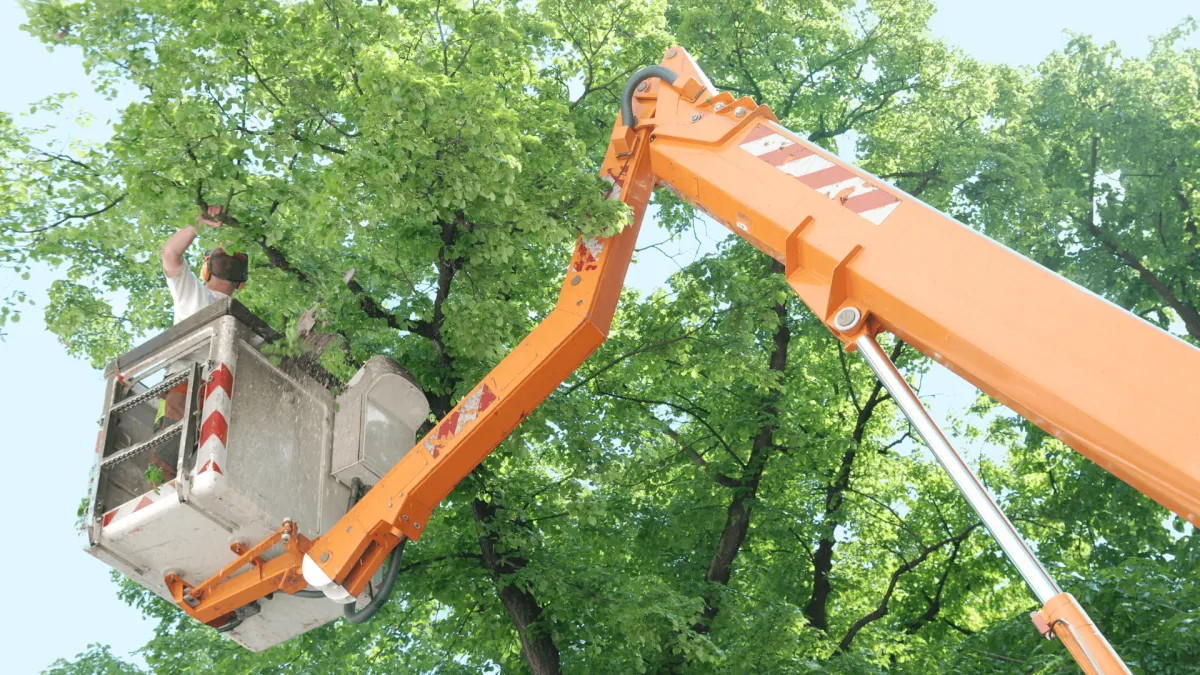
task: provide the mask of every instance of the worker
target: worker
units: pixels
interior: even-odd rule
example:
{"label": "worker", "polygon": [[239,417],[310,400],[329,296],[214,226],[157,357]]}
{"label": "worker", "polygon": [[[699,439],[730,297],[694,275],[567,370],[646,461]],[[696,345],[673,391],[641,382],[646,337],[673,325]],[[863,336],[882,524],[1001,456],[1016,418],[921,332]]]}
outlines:
{"label": "worker", "polygon": [[[219,228],[224,220],[222,205],[208,206],[197,219],[197,224],[183,227],[166,241],[161,252],[163,270],[174,304],[174,324],[178,324],[220,298],[230,297],[244,286],[248,278],[248,259],[244,253],[229,254],[222,248],[216,248],[205,255],[199,279],[184,260],[184,255],[198,234],[198,228],[202,225]],[[169,391],[160,400],[154,427],[157,431],[181,419],[184,413],[187,384],[185,383]],[[179,364],[167,369],[167,377],[179,371]],[[173,476],[174,470],[161,466],[168,475]]]}
{"label": "worker", "polygon": [[220,298],[228,297],[243,287],[248,277],[247,258],[245,254],[228,254],[221,248],[214,249],[205,256],[199,280],[186,264],[184,254],[198,234],[198,225],[204,225],[220,228],[222,223],[223,206],[207,206],[205,213],[197,218],[197,225],[190,225],[181,229],[166,241],[162,250],[162,266],[174,303],[174,324],[178,324],[196,312]]}

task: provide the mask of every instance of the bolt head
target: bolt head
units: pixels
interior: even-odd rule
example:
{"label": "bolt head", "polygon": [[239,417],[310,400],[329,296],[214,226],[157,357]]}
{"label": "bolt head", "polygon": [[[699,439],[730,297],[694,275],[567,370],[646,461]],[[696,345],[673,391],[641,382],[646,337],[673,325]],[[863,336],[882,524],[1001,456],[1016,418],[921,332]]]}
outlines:
{"label": "bolt head", "polygon": [[734,113],[736,117],[742,117],[746,112],[746,108],[739,106],[735,109]]}
{"label": "bolt head", "polygon": [[701,113],[696,113],[692,115],[691,120],[694,124],[694,122],[698,122],[702,117]]}
{"label": "bolt head", "polygon": [[676,48],[671,48],[667,53],[667,58],[671,58],[675,57],[678,53],[678,49]]}
{"label": "bolt head", "polygon": [[725,108],[726,104],[722,102],[719,102],[714,105],[714,109],[715,111],[719,111]]}
{"label": "bolt head", "polygon": [[328,562],[331,556],[329,552],[327,551],[322,554],[320,558],[320,563],[324,563]]}
{"label": "bolt head", "polygon": [[638,85],[637,90],[637,91],[642,92],[646,91],[648,88],[648,83],[644,82]]}
{"label": "bolt head", "polygon": [[854,307],[846,307],[838,312],[834,319],[834,326],[840,331],[848,331],[856,327],[860,322],[862,315],[860,310]]}
{"label": "bolt head", "polygon": [[291,537],[291,535],[287,533],[283,533],[281,537],[281,541],[286,544],[290,541]]}

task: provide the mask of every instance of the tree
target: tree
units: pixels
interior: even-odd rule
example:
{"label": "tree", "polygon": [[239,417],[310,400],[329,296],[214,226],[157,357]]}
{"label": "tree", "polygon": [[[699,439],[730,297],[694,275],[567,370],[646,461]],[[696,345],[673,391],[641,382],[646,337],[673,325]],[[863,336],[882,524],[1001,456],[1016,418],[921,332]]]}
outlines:
{"label": "tree", "polygon": [[90,644],[86,652],[77,655],[75,660],[69,662],[63,659],[59,659],[44,672],[50,675],[80,674],[85,673],[92,675],[141,675],[142,670],[125,662],[112,654],[109,646]]}
{"label": "tree", "polygon": [[1180,43],[1197,28],[1190,20],[1153,42],[1146,59],[1124,58],[1114,44],[1100,45],[1081,35],[1044,61],[1028,91],[1008,92],[998,123],[993,161],[981,172],[968,197],[976,206],[971,218],[989,234],[1163,328],[1175,326],[1193,340],[1200,339],[1200,300],[1197,294],[1197,187],[1198,183],[1197,118],[1194,102],[1200,77],[1200,50],[1179,48]]}
{"label": "tree", "polygon": [[[345,347],[325,353],[321,363],[342,379],[373,353],[389,354],[413,372],[441,416],[548,311],[576,234],[614,231],[624,219],[594,176],[626,77],[676,41],[690,47],[719,88],[752,96],[816,143],[853,152],[869,170],[1042,260],[1049,199],[1017,200],[1029,185],[1048,185],[1040,131],[1055,119],[1048,76],[980,65],[927,35],[932,5],[924,0],[808,2],[465,2],[177,3],[93,1],[29,4],[29,30],[51,44],[78,44],[102,89],[120,81],[137,86],[143,98],[125,109],[109,143],[79,151],[31,146],[26,131],[0,124],[5,174],[21,181],[0,194],[0,264],[66,263],[45,318],[70,351],[100,365],[169,319],[155,252],[163,239],[208,204],[224,204],[237,219],[219,233],[252,254],[253,280],[241,299],[279,328],[317,302]],[[407,550],[402,580],[391,604],[366,627],[333,623],[261,654],[249,654],[128,582],[120,595],[159,623],[142,656],[154,672],[716,672],[1017,670],[1065,663],[1063,649],[1036,638],[1023,615],[1035,604],[942,472],[921,450],[870,373],[790,294],[772,261],[733,238],[673,276],[668,288],[645,297],[627,291],[610,340],[437,509],[420,544]],[[1094,594],[1068,582],[1087,602],[1135,605],[1187,632],[1191,603],[1156,608],[1139,593],[1151,588],[1191,598],[1192,538],[1169,535],[1160,509],[1023,421],[992,411],[987,429],[967,429],[1003,450],[982,472],[1061,579],[1097,576]],[[1116,645],[1152,666],[1186,667],[1198,653],[1191,636],[1174,642],[1115,612],[1098,616]],[[51,672],[129,668],[98,647]],[[660,222],[677,233],[687,230],[696,214],[661,194]],[[888,345],[904,369],[919,378],[925,361],[899,343]],[[998,213],[1020,216],[1005,229]]]}
{"label": "tree", "polygon": [[[577,66],[555,35],[564,29],[549,12],[531,11],[515,2],[360,4],[355,3],[178,5],[98,3],[29,4],[30,30],[50,42],[79,45],[102,87],[121,79],[139,87],[144,99],[126,108],[110,142],[77,155],[27,156],[23,174],[50,188],[22,209],[5,215],[14,246],[30,259],[70,263],[66,278],[53,288],[47,321],[73,352],[100,364],[126,348],[137,334],[166,326],[169,313],[153,251],[171,230],[193,219],[199,206],[223,203],[239,224],[220,232],[254,255],[254,282],[241,299],[275,325],[289,323],[317,299],[348,350],[330,352],[324,364],[343,377],[370,354],[388,353],[410,368],[440,415],[545,312],[579,226],[603,232],[621,223],[620,209],[604,200],[587,142],[597,126],[580,103],[623,83],[598,85],[572,103],[558,96]],[[453,622],[475,620],[499,642],[481,651],[502,665],[523,653],[535,671],[556,670],[559,657],[548,630],[535,626],[543,610],[534,595],[513,585],[523,561],[486,554],[495,548],[496,512],[479,484],[479,509],[468,500],[447,505],[444,547],[471,550],[477,572],[461,577]],[[624,58],[644,63],[661,52],[654,24],[630,21],[640,27],[599,41],[586,55],[592,74],[615,83]],[[640,3],[602,17],[596,4],[579,3],[573,18],[636,19]],[[128,308],[118,313],[104,294],[128,290]],[[477,591],[493,584],[501,602],[479,604]],[[448,599],[425,607],[427,616],[440,616]]]}
{"label": "tree", "polygon": [[[0,112],[0,175],[3,179],[0,183],[0,213],[11,214],[19,212],[33,200],[29,192],[34,185],[32,176],[25,175],[23,160],[31,151],[27,130],[16,127],[11,116]],[[0,232],[0,269],[26,281],[30,278],[27,257],[22,245],[24,239],[29,233],[7,224]],[[20,305],[28,301],[24,293],[19,287],[0,298],[0,339],[4,336],[3,329],[7,321],[20,321]]]}

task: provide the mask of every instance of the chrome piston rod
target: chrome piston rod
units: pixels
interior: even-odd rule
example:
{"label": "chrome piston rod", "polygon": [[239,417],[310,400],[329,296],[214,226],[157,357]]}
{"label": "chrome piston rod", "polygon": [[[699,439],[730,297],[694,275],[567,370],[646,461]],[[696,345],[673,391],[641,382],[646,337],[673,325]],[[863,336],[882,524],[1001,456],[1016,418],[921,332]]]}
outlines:
{"label": "chrome piston rod", "polygon": [[861,335],[854,343],[878,378],[922,438],[1007,556],[1016,566],[1019,572],[1038,599],[1043,605],[1053,597],[1061,593],[1060,589],[983,486],[962,457],[951,445],[890,359],[871,335]]}

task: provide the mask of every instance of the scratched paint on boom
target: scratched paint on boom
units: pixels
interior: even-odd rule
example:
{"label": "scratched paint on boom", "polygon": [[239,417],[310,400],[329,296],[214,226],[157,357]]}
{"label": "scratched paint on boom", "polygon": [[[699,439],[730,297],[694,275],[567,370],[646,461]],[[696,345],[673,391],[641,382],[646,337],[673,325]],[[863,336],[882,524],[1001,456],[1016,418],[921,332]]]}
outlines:
{"label": "scratched paint on boom", "polygon": [[773,123],[762,123],[755,127],[743,140],[739,147],[831,199],[840,199],[843,206],[876,225],[881,225],[900,204],[900,198],[868,181],[850,169],[826,158],[809,147],[786,136],[784,128]]}
{"label": "scratched paint on boom", "polygon": [[424,446],[432,458],[438,458],[443,446],[477,418],[479,414],[487,410],[497,397],[487,384],[483,384],[464,400],[436,429],[424,442]]}

